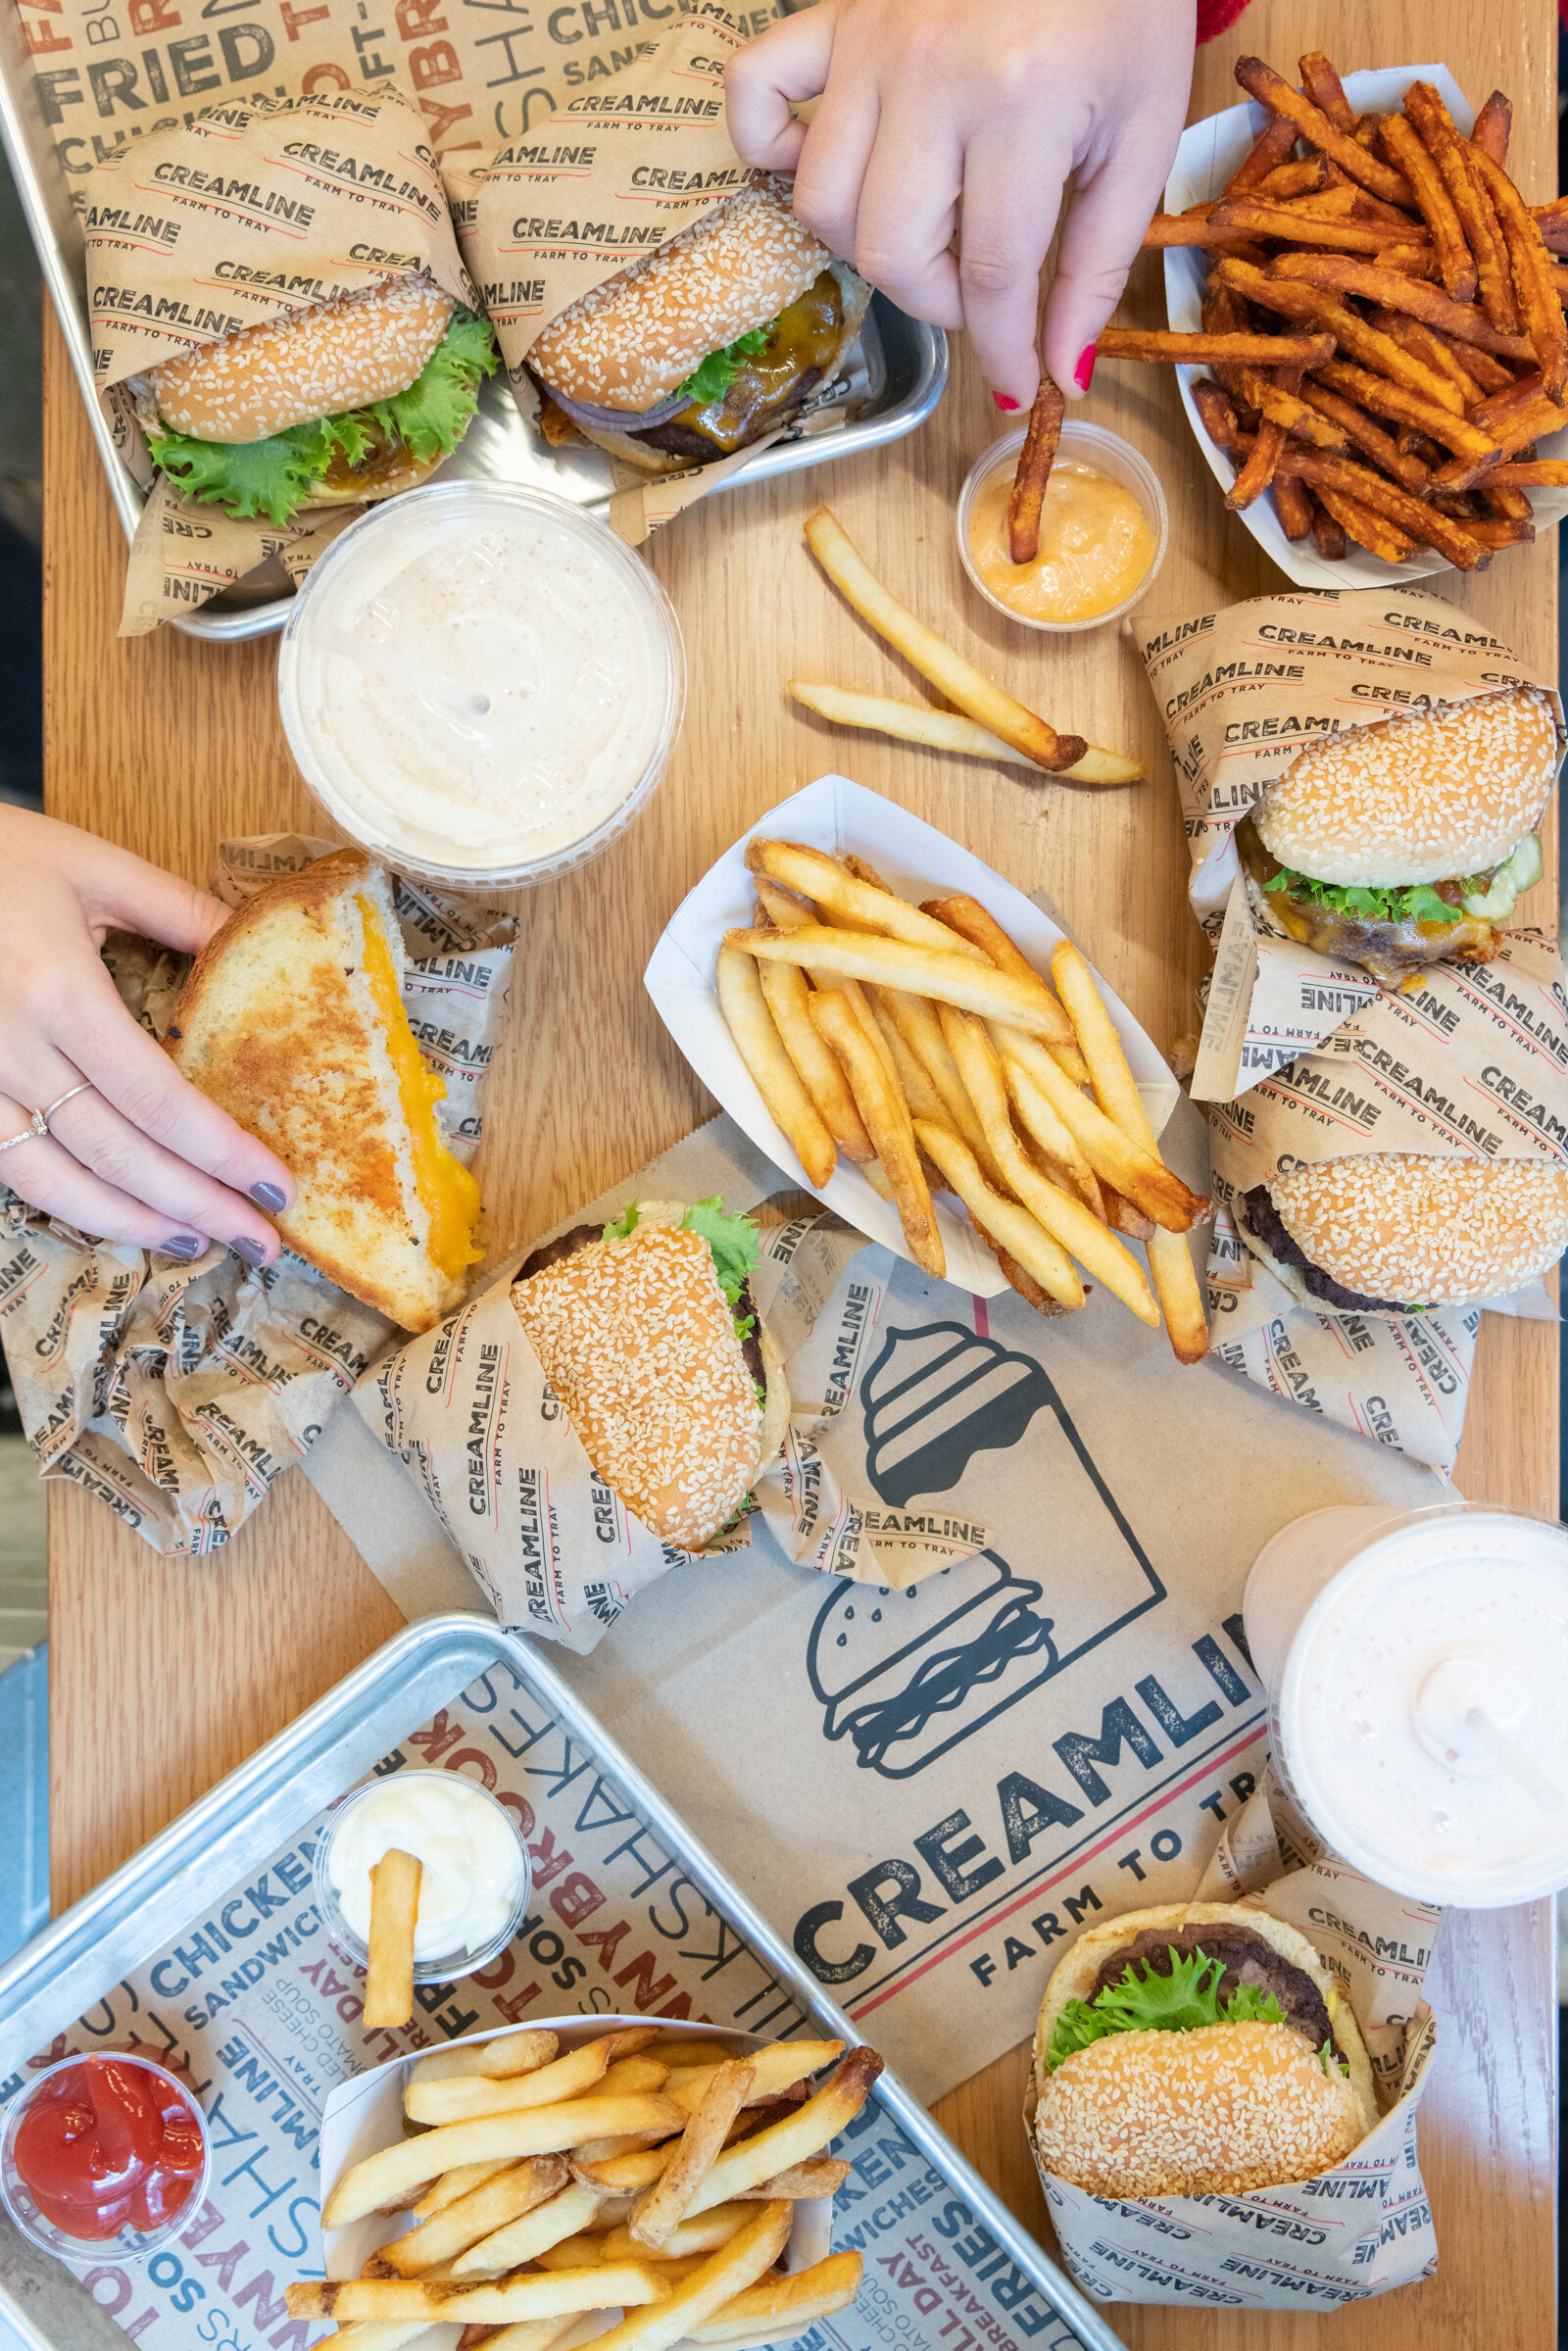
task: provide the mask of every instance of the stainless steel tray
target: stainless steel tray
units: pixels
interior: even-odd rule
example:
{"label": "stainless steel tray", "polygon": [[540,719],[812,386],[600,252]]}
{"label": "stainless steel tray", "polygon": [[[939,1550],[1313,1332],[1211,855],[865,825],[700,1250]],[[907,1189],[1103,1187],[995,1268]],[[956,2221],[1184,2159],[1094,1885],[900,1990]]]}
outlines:
{"label": "stainless steel tray", "polygon": [[[134,536],[145,498],[117,453],[94,389],[82,236],[67,179],[37,110],[21,13],[8,7],[0,24],[0,132],[127,542]],[[808,414],[798,428],[719,486],[734,489],[821,463],[882,447],[915,429],[935,409],[947,384],[950,361],[943,330],[910,318],[877,294],[851,356],[849,389]],[[612,486],[611,460],[595,448],[552,452],[517,410],[503,382],[485,388],[479,415],[444,473],[527,483],[595,509],[607,509]],[[273,561],[252,577],[170,625],[208,641],[234,642],[279,631],[293,600],[281,564]]]}
{"label": "stainless steel tray", "polygon": [[[422,1619],[399,1634],[0,1969],[0,2080],[212,1910],[215,1892],[235,1885],[419,1724],[500,1660],[511,1663],[628,1807],[796,2003],[827,2034],[857,2042],[860,2034],[535,1645],[476,1616],[455,1612]],[[1001,2253],[1026,2278],[1068,2331],[1050,2336],[1052,2350],[1071,2339],[1093,2351],[1121,2351],[1121,2339],[1018,2223],[894,2074],[885,2072],[874,2094],[886,2116],[972,2211]],[[100,2340],[101,2316],[52,2262],[41,2285],[36,2257],[8,2229],[0,2237],[0,2319],[10,2319],[30,2350],[76,2351]],[[80,2310],[79,2328],[46,2314],[63,2308]]]}

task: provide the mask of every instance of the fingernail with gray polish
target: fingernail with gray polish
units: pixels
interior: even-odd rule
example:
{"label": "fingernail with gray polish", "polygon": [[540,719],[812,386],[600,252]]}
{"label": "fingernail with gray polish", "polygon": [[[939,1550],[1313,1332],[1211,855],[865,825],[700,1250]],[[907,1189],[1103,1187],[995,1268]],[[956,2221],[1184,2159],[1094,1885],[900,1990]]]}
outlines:
{"label": "fingernail with gray polish", "polygon": [[258,1205],[271,1214],[281,1211],[285,1205],[285,1195],[281,1189],[268,1182],[260,1182],[250,1188],[249,1197]]}
{"label": "fingernail with gray polish", "polygon": [[201,1237],[191,1234],[172,1236],[161,1245],[162,1253],[189,1262],[202,1253],[206,1245]]}
{"label": "fingernail with gray polish", "polygon": [[229,1245],[231,1251],[246,1265],[252,1269],[260,1269],[266,1261],[266,1253],[262,1245],[248,1238],[239,1238],[231,1241]]}

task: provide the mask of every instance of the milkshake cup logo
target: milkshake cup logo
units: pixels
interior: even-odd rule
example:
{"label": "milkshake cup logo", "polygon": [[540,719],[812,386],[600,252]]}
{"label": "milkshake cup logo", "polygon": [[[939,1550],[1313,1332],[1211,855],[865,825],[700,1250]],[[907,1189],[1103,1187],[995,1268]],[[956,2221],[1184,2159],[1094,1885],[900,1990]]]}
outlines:
{"label": "milkshake cup logo", "polygon": [[1005,1348],[957,1322],[943,1322],[908,1331],[891,1329],[861,1390],[867,1473],[878,1497],[891,1507],[904,1509],[917,1494],[936,1494],[955,1489],[979,1451],[1007,1449],[1023,1436],[1037,1413],[1056,1400],[1054,1386],[1036,1360]]}

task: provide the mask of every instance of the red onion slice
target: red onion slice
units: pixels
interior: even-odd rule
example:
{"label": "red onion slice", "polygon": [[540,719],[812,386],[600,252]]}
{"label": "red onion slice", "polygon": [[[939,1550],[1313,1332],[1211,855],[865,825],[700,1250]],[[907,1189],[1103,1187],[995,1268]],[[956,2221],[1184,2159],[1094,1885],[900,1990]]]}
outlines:
{"label": "red onion slice", "polygon": [[690,404],[689,398],[678,393],[641,413],[592,405],[572,400],[550,384],[545,385],[550,397],[565,416],[578,424],[598,429],[635,433],[662,424]]}

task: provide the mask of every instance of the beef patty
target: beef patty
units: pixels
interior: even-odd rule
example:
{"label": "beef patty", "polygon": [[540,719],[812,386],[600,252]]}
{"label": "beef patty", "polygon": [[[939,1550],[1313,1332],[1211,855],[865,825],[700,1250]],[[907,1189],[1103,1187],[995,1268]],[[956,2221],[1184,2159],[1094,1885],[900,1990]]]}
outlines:
{"label": "beef patty", "polygon": [[[580,1224],[528,1253],[515,1279],[525,1280],[569,1257],[587,1244],[600,1241],[604,1236],[603,1225]],[[740,1342],[744,1359],[751,1377],[765,1396],[767,1381],[759,1333],[759,1323],[749,1279],[742,1286],[739,1299],[732,1311],[738,1324],[750,1318],[753,1328]]]}
{"label": "beef patty", "polygon": [[1264,1184],[1250,1189],[1242,1198],[1241,1208],[1247,1226],[1277,1260],[1299,1271],[1310,1296],[1341,1311],[1391,1310],[1402,1313],[1417,1311],[1405,1302],[1374,1298],[1347,1289],[1311,1260],[1288,1230]]}
{"label": "beef patty", "polygon": [[1443,924],[1409,918],[1396,921],[1359,916],[1266,886],[1285,870],[1266,849],[1249,816],[1237,828],[1238,850],[1250,877],[1262,887],[1275,919],[1290,935],[1319,953],[1359,963],[1388,988],[1405,991],[1419,985],[1422,973],[1434,962],[1486,963],[1500,952],[1501,936],[1498,925],[1466,914],[1460,901],[1465,893],[1490,886],[1492,874],[1444,880],[1435,885],[1437,894],[1454,908],[1451,922]]}
{"label": "beef patty", "polygon": [[1344,2057],[1334,2034],[1324,1998],[1309,1975],[1278,1953],[1264,1937],[1252,1930],[1217,1923],[1208,1925],[1190,1924],[1177,1930],[1146,1930],[1102,1963],[1089,1997],[1091,2002],[1103,1990],[1119,1982],[1130,1963],[1144,1978],[1151,1972],[1167,1978],[1172,1973],[1171,1948],[1184,1959],[1200,1949],[1207,1958],[1221,1963],[1224,1970],[1217,1988],[1221,2001],[1231,1998],[1244,1984],[1274,1995],[1289,2025],[1303,2034],[1315,2051],[1330,2041],[1336,2056]]}

